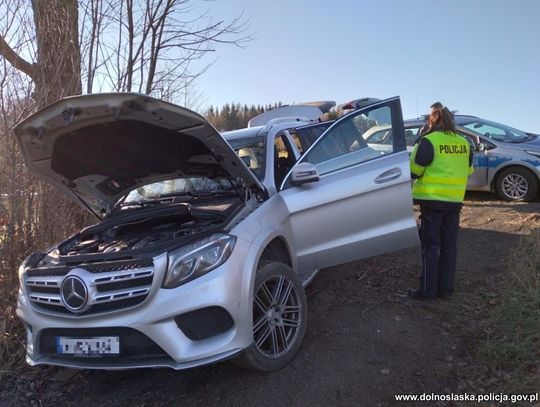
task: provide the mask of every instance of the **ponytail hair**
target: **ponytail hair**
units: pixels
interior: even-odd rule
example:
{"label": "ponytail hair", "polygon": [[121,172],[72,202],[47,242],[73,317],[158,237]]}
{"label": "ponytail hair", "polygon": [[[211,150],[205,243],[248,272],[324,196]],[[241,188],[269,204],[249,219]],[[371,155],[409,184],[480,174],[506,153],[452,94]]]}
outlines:
{"label": "ponytail hair", "polygon": [[448,133],[455,132],[455,126],[453,114],[444,106],[441,105],[434,107],[428,119],[428,124],[430,129],[436,129]]}

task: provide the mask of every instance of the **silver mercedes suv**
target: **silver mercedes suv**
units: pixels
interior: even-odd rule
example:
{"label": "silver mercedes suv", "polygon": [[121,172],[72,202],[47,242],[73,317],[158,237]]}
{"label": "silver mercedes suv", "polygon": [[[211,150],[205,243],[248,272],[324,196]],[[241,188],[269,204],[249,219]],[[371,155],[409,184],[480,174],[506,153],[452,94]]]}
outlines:
{"label": "silver mercedes suv", "polygon": [[[117,369],[148,367],[190,368],[230,358],[247,367],[267,371],[281,368],[296,355],[306,330],[307,310],[304,288],[319,269],[417,244],[416,224],[413,216],[408,158],[399,97],[380,101],[331,122],[317,123],[321,111],[314,107],[281,113],[252,123],[252,127],[221,136],[200,114],[144,95],[116,93],[70,97],[49,106],[21,122],[14,130],[29,167],[93,214],[98,222],[51,248],[30,255],[18,269],[21,283],[17,313],[27,330],[27,362],[33,365],[48,364],[80,368]],[[361,136],[372,127],[390,124],[395,134],[393,147],[382,152],[370,148]]]}

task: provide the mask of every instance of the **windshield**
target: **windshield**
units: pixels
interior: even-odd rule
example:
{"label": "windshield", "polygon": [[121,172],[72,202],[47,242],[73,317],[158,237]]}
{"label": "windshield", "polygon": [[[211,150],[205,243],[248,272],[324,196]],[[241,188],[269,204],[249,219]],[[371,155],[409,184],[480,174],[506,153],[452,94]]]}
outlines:
{"label": "windshield", "polygon": [[248,138],[240,138],[226,141],[232,146],[236,153],[249,169],[254,173],[258,180],[262,181],[264,177],[265,165],[266,158],[265,157],[265,137],[252,137]]}
{"label": "windshield", "polygon": [[532,139],[526,133],[508,126],[498,123],[476,118],[474,118],[467,122],[459,124],[462,126],[480,135],[492,140],[510,143],[519,143]]}
{"label": "windshield", "polygon": [[225,178],[188,177],[187,177],[180,178],[151,183],[132,190],[122,202],[123,207],[127,204],[133,203],[150,202],[161,198],[168,197],[186,195],[192,195],[215,194],[233,191],[233,187],[229,180]]}

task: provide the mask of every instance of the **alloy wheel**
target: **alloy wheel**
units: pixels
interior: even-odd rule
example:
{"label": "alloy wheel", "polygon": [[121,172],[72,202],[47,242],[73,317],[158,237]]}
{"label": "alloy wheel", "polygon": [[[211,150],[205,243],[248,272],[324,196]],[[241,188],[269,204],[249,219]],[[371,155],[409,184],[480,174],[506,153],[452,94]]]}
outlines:
{"label": "alloy wheel", "polygon": [[522,199],[527,194],[529,187],[528,183],[524,176],[520,174],[514,173],[510,173],[503,178],[501,184],[504,194],[511,199]]}
{"label": "alloy wheel", "polygon": [[273,359],[278,359],[292,349],[299,334],[302,323],[302,305],[297,291],[293,282],[287,277],[283,275],[274,275],[265,280],[258,288],[254,295],[253,314],[254,325],[253,329],[254,343],[257,350],[266,357]]}

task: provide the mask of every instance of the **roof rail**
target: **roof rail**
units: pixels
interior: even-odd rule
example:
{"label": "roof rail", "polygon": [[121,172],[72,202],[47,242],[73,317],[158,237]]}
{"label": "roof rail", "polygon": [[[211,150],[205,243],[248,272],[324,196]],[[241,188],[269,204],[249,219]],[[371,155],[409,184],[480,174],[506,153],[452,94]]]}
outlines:
{"label": "roof rail", "polygon": [[294,122],[303,122],[303,124],[308,123],[312,123],[317,121],[317,119],[311,119],[307,117],[296,117],[292,116],[290,117],[283,117],[272,119],[267,122],[264,127],[265,131],[269,131],[272,127],[281,123]]}
{"label": "roof rail", "polygon": [[299,117],[303,119],[306,118],[312,121],[319,119],[322,115],[331,109],[335,104],[335,102],[329,101],[324,101],[320,102],[312,102],[300,104],[282,106],[266,111],[248,121],[248,127],[264,126],[271,120],[278,118],[284,118]]}

